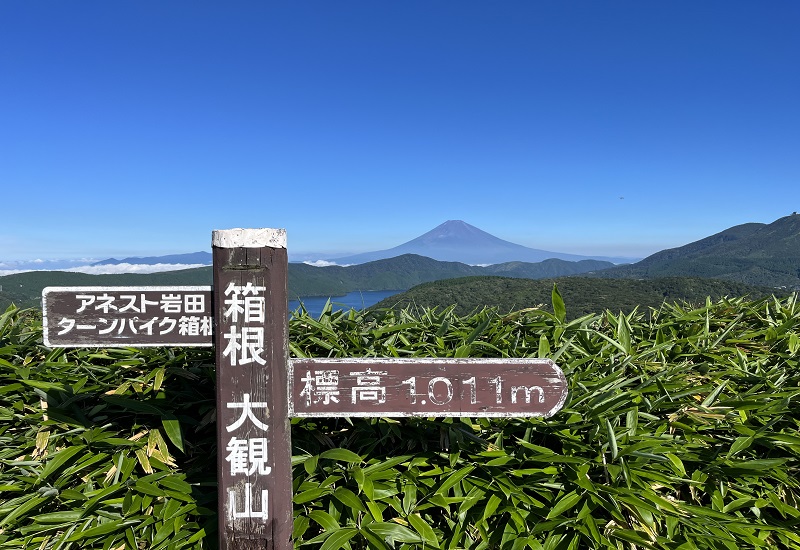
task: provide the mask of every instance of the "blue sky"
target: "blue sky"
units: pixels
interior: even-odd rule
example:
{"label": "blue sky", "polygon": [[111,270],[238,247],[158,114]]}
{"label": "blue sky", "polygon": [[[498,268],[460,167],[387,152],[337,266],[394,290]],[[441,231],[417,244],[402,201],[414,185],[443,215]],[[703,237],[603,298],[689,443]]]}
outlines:
{"label": "blue sky", "polygon": [[0,260],[156,255],[210,249],[211,230],[238,227],[286,227],[290,252],[353,252],[389,248],[413,238],[450,219],[461,219],[503,239],[536,248],[573,253],[642,257],[664,248],[679,246],[744,222],[770,222],[800,208],[797,192],[800,173],[800,4],[793,1],[554,2],[550,1],[265,2],[44,0],[3,0],[0,7],[0,197],[5,221],[0,227]]}

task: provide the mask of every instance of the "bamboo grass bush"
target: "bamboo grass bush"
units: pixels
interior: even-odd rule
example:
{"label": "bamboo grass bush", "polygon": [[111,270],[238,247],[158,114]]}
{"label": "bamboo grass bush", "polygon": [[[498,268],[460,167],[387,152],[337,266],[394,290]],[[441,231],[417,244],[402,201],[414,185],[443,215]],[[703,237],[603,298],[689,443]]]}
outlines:
{"label": "bamboo grass bush", "polygon": [[[569,320],[559,292],[553,289],[553,314],[536,308],[501,316],[491,309],[461,318],[450,308],[361,313],[326,310],[317,319],[300,310],[289,323],[292,356],[551,357],[566,373],[571,393],[563,410],[550,419],[296,419],[292,422],[296,546],[309,549],[368,548],[548,549],[615,548],[689,549],[800,548],[800,406],[800,307],[796,297],[751,301],[732,299],[701,305],[665,304],[660,309],[621,314],[608,311]],[[42,346],[40,324],[31,313],[10,309],[0,316],[0,548],[180,549],[216,547],[216,513],[213,352],[206,350],[175,348],[116,349],[49,349]]]}

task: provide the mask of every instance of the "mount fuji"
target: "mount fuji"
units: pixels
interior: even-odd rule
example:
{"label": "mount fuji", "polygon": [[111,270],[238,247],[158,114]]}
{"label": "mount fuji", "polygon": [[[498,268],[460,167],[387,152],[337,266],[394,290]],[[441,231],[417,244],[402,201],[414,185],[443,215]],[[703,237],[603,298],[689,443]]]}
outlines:
{"label": "mount fuji", "polygon": [[441,261],[452,261],[475,265],[487,265],[511,262],[539,262],[552,258],[570,261],[577,261],[590,259],[608,261],[615,263],[628,263],[634,260],[627,258],[616,258],[597,256],[586,256],[548,251],[526,247],[496,237],[461,220],[449,220],[417,238],[389,249],[329,259],[340,265],[359,264],[377,260],[386,259],[406,254],[415,254]]}

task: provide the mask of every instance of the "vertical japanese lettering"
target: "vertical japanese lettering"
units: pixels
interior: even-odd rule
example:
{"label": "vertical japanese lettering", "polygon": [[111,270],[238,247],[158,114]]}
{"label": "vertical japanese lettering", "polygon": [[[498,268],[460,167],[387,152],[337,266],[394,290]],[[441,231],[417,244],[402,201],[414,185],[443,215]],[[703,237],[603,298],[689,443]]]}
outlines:
{"label": "vertical japanese lettering", "polygon": [[266,521],[268,518],[268,489],[261,489],[261,497],[260,510],[255,510],[252,504],[252,483],[244,483],[244,502],[241,510],[237,510],[236,489],[228,489],[229,500],[228,509],[230,520],[238,519],[251,518],[260,519]]}
{"label": "vertical japanese lettering", "polygon": [[[216,349],[218,421],[217,425],[219,524],[220,540],[237,543],[221,544],[220,548],[290,548],[292,528],[292,492],[288,381],[287,303],[286,278],[288,267],[284,235],[282,247],[278,230],[233,229],[217,231],[212,235],[213,269],[213,338]],[[310,370],[304,383],[306,389],[300,399],[334,404],[338,398],[336,375]],[[195,309],[202,307],[202,296],[187,293],[182,302],[182,314],[174,331],[192,333],[203,330],[204,326]],[[301,391],[300,387],[292,393],[296,398]]]}
{"label": "vertical japanese lettering", "polygon": [[[264,341],[265,297],[258,295],[266,290],[264,286],[256,286],[249,282],[243,285],[238,285],[232,282],[226,287],[224,317],[230,321],[230,329],[223,335],[227,342],[222,355],[229,358],[231,366],[254,364],[266,365],[264,355]],[[247,326],[251,323],[255,326]]]}
{"label": "vertical japanese lettering", "polygon": [[256,417],[253,410],[258,408],[267,409],[269,405],[265,402],[250,402],[250,394],[244,393],[242,402],[237,402],[227,403],[227,408],[232,409],[241,409],[241,413],[236,421],[231,424],[226,426],[226,431],[231,432],[242,426],[248,418],[257,428],[266,431],[269,427]]}

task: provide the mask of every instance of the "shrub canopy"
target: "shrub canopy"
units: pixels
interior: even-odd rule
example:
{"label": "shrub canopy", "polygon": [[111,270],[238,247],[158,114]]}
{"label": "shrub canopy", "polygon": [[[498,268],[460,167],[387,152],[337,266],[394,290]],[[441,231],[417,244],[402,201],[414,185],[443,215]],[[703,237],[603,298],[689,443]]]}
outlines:
{"label": "shrub canopy", "polygon": [[[551,419],[318,418],[292,420],[295,544],[309,548],[371,548],[568,549],[585,548],[722,549],[799,547],[800,371],[798,364],[800,309],[795,296],[751,302],[740,299],[709,301],[701,307],[675,304],[644,312],[593,314],[569,321],[558,290],[553,290],[552,313],[533,308],[503,315],[489,309],[461,318],[450,308],[361,313],[324,311],[318,319],[299,311],[290,321],[290,352],[297,357],[391,356],[396,357],[551,357],[566,373],[571,393],[563,410]],[[42,345],[41,324],[33,312],[10,308],[0,316],[0,547],[11,549],[171,549],[216,547],[216,459],[213,350],[188,348],[50,349]]]}

